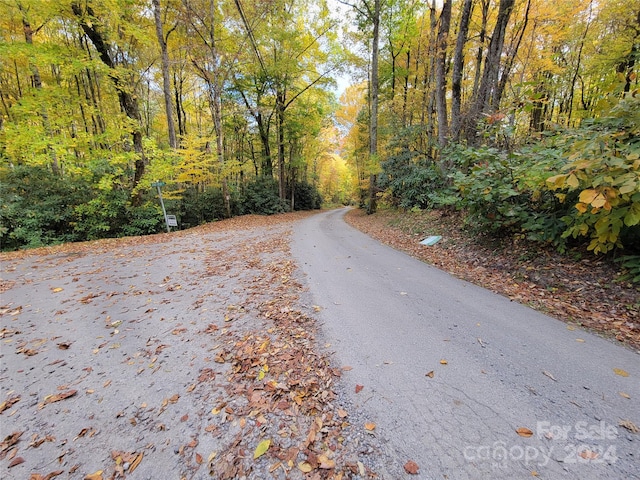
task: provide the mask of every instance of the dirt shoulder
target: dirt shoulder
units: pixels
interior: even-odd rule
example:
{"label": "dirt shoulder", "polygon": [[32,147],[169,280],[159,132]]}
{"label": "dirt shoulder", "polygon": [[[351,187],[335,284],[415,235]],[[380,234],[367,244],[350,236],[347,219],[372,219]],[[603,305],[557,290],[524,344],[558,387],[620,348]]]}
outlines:
{"label": "dirt shoulder", "polygon": [[[501,243],[472,236],[461,228],[461,219],[454,215],[445,215],[441,212],[405,212],[383,210],[373,215],[366,215],[362,210],[352,210],[345,217],[351,225],[379,240],[465,280],[488,289],[566,322],[569,329],[579,326],[617,341],[640,352],[640,288],[619,280],[620,272],[603,260],[587,255],[574,259],[569,256],[562,256],[549,249],[530,250],[530,244],[513,242]],[[440,235],[444,238],[433,246],[425,246],[418,243],[429,235]]]}
{"label": "dirt shoulder", "polygon": [[170,234],[68,245],[0,255],[2,284],[0,307],[0,429],[0,478],[41,480],[46,478],[103,479],[136,478],[214,478],[218,479],[255,478],[312,479],[374,478],[380,444],[363,426],[357,413],[341,403],[335,389],[343,370],[317,344],[313,305],[302,304],[303,287],[288,247],[293,223],[308,214],[297,213],[269,217],[247,216]]}

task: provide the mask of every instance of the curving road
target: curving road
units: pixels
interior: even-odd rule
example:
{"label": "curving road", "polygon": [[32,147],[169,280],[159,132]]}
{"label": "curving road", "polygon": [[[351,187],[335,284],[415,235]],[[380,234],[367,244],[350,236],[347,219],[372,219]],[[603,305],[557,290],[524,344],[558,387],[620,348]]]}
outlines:
{"label": "curving road", "polygon": [[[346,208],[319,214],[296,224],[292,250],[306,277],[314,305],[319,305],[324,341],[330,345],[341,365],[353,367],[342,376],[351,401],[364,418],[376,424],[375,434],[386,442],[392,465],[382,478],[400,478],[405,461],[412,460],[420,466],[419,475],[405,478],[444,479],[509,479],[537,477],[547,479],[640,479],[640,435],[620,425],[621,421],[640,426],[640,355],[604,339],[577,329],[571,330],[561,322],[458,279],[381,244],[347,225],[343,219]],[[365,387],[355,394],[356,384]]]}

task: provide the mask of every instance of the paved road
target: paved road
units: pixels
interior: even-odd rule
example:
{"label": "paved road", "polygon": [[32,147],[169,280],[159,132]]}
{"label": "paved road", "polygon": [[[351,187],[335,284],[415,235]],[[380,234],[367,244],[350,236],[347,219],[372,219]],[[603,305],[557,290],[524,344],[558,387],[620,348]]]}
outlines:
{"label": "paved road", "polygon": [[[569,330],[567,325],[481,288],[459,280],[406,255],[382,245],[347,225],[343,220],[344,208],[314,216],[297,225],[292,249],[307,278],[313,302],[321,307],[324,341],[330,344],[341,364],[354,367],[343,375],[346,388],[364,417],[377,424],[375,432],[386,442],[397,466],[411,459],[420,466],[419,479],[511,479],[536,477],[547,479],[640,479],[640,435],[618,425],[624,419],[640,426],[640,355],[611,342],[577,329]],[[523,426],[533,433],[525,438],[515,431]],[[365,386],[356,395],[355,385]]]}

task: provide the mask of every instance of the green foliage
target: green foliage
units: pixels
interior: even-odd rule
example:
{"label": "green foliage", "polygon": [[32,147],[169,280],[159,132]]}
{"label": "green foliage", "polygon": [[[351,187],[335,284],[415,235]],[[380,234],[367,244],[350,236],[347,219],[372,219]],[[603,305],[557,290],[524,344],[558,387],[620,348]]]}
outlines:
{"label": "green foliage", "polygon": [[267,177],[256,177],[253,181],[245,186],[243,191],[240,210],[242,214],[261,214],[266,215],[285,212],[288,208],[287,202],[279,198],[278,191],[278,184],[273,178]]}
{"label": "green foliage", "polygon": [[629,280],[635,283],[640,284],[640,255],[627,255],[614,260],[620,264],[626,271],[621,278],[621,280]]}
{"label": "green foliage", "polygon": [[584,236],[591,238],[587,248],[595,253],[604,253],[623,246],[622,237],[640,229],[640,99],[629,96],[617,104],[607,116],[596,120],[583,122],[583,126],[567,139],[566,150],[568,161],[562,173],[547,179],[548,189],[561,192],[556,194],[560,201],[568,202],[567,194],[578,194],[577,202],[569,202],[573,205],[563,219],[567,226],[563,236],[579,237]]}
{"label": "green foliage", "polygon": [[72,225],[75,215],[75,208],[90,197],[90,190],[84,182],[70,179],[64,180],[53,174],[47,168],[41,167],[18,166],[4,170],[0,176],[0,240],[3,250],[14,250],[22,248],[31,248],[80,239]]}
{"label": "green foliage", "polygon": [[381,188],[390,190],[393,204],[405,209],[417,207],[421,209],[441,206],[455,202],[446,190],[447,179],[443,176],[442,172],[435,163],[417,152],[402,148],[398,153],[390,157],[382,163],[382,172],[379,176],[378,184]]}
{"label": "green foliage", "polygon": [[473,148],[467,158],[472,158],[474,162],[467,174],[460,170],[454,174],[454,182],[460,193],[461,200],[457,206],[466,210],[468,216],[467,220],[474,228],[491,232],[495,234],[517,234],[524,235],[531,241],[550,242],[560,249],[564,248],[565,243],[561,235],[565,227],[561,219],[565,208],[544,187],[545,181],[562,162],[558,150],[537,145],[525,147],[518,152],[509,153],[488,147]]}
{"label": "green foliage", "polygon": [[312,210],[321,208],[322,202],[322,197],[316,188],[311,184],[307,182],[295,182],[294,209],[297,210]]}
{"label": "green foliage", "polygon": [[[197,188],[187,188],[183,194],[178,209],[181,222],[183,226],[186,225],[193,226],[225,218],[226,212],[222,190],[218,188],[209,188],[201,192]],[[235,195],[231,195],[231,204],[232,214],[238,214],[238,201]]]}

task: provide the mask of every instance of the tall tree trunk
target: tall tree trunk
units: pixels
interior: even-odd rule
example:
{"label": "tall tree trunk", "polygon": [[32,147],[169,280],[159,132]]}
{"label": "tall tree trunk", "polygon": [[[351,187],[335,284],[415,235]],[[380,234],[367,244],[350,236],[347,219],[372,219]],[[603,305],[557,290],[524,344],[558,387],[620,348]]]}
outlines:
{"label": "tall tree trunk", "polygon": [[499,109],[500,102],[508,81],[523,37],[528,24],[530,8],[531,6],[531,0],[527,0],[527,2],[523,22],[517,34],[517,39],[508,54],[505,66],[500,76],[500,79],[492,102],[492,106],[495,111]]}
{"label": "tall tree trunk", "polygon": [[446,58],[452,8],[452,4],[451,0],[444,0],[443,8],[440,17],[436,48],[437,50],[435,70],[436,90],[436,107],[438,123],[438,143],[441,148],[446,146],[448,139],[448,125],[446,95]]}
{"label": "tall tree trunk", "polygon": [[152,0],[154,11],[154,15],[156,35],[161,49],[161,66],[163,81],[163,89],[165,108],[167,119],[169,146],[174,149],[178,146],[173,115],[173,107],[171,99],[171,89],[169,71],[169,60],[166,40],[164,38],[162,21],[161,16],[160,0]]}
{"label": "tall tree trunk", "polygon": [[477,124],[481,114],[490,112],[493,104],[492,100],[497,91],[501,55],[503,50],[506,28],[514,6],[515,0],[501,0],[495,27],[490,41],[484,67],[482,78],[470,114],[470,120],[469,129],[467,132],[467,138],[472,144],[477,141],[476,136]]}
{"label": "tall tree trunk", "polygon": [[[371,70],[371,89],[370,87],[371,102],[369,152],[371,162],[377,162],[378,132],[379,72],[378,73],[379,55],[379,36],[380,14],[381,7],[380,0],[374,0],[374,8],[372,21],[373,25],[372,53]],[[369,202],[367,210],[368,215],[376,212],[377,208],[377,177],[376,173],[371,173],[369,180]]]}
{"label": "tall tree trunk", "polygon": [[276,109],[278,156],[278,174],[279,198],[286,200],[285,165],[285,146],[284,131],[285,101],[285,92],[281,86],[278,86],[276,92]]}
{"label": "tall tree trunk", "polygon": [[581,65],[582,53],[585,41],[590,25],[592,8],[593,6],[593,0],[591,0],[589,4],[589,10],[586,25],[578,48],[576,64],[573,75],[571,80],[569,97],[567,100],[568,104],[567,109],[567,126],[570,125],[571,118],[573,111],[573,103],[575,91],[575,86]]}
{"label": "tall tree trunk", "polygon": [[473,0],[464,0],[463,8],[461,14],[459,30],[457,35],[455,51],[453,60],[452,83],[451,131],[452,137],[455,142],[459,140],[462,122],[461,113],[462,89],[462,83],[464,59],[464,46],[467,40]]}
{"label": "tall tree trunk", "polygon": [[476,55],[476,60],[474,80],[472,91],[472,100],[477,97],[482,71],[482,64],[484,56],[484,52],[487,30],[490,0],[481,0],[482,4],[481,15],[482,13],[482,20],[479,35],[479,46]]}
{"label": "tall tree trunk", "polygon": [[[85,35],[89,38],[99,54],[101,61],[113,71],[110,76],[118,93],[119,103],[126,116],[132,120],[135,126],[131,134],[134,150],[137,154],[132,187],[134,191],[144,175],[147,161],[143,148],[140,112],[136,96],[131,92],[129,86],[125,84],[122,76],[116,72],[117,64],[111,56],[110,46],[102,32],[99,31],[99,25],[91,7],[87,6],[86,11],[75,1],[70,5]],[[140,191],[133,198],[133,205],[140,205],[142,201],[142,192]]]}
{"label": "tall tree trunk", "polygon": [[[22,5],[18,2],[18,7],[22,15],[22,20],[23,30],[25,37],[26,44],[33,45],[33,30],[27,16],[27,11],[23,9]],[[60,175],[61,173],[59,162],[56,153],[51,144],[47,141],[47,148],[51,161],[50,165],[52,172],[56,175]],[[37,90],[42,90],[42,81],[38,67],[29,61],[29,66],[31,70],[33,87]],[[47,137],[51,138],[51,126],[46,105],[43,105],[40,114]]]}

